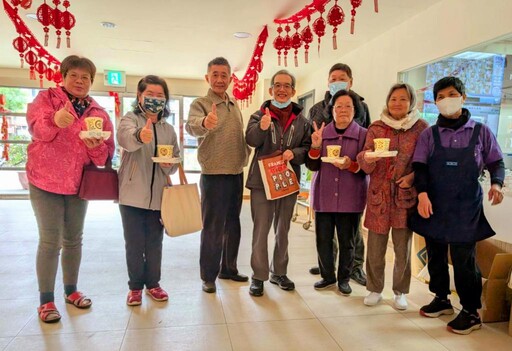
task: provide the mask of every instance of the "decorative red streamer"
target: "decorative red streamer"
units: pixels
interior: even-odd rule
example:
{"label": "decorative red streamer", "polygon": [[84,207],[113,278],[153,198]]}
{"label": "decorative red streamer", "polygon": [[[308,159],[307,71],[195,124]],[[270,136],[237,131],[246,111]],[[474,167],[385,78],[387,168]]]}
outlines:
{"label": "decorative red streamer", "polygon": [[233,82],[233,95],[236,99],[247,103],[248,104],[255,89],[258,78],[258,73],[262,72],[263,64],[262,57],[265,45],[268,38],[268,30],[266,24],[258,37],[253,54],[245,74],[242,79],[238,79],[234,73],[232,74]]}
{"label": "decorative red streamer", "polygon": [[281,19],[274,19],[274,23],[279,24],[291,24],[300,21],[309,17],[313,14],[318,11],[319,8],[323,8],[330,0],[313,0],[310,4],[305,6],[302,10],[289,17]]}
{"label": "decorative red streamer", "polygon": [[109,91],[109,96],[110,96],[114,97],[115,105],[115,114],[116,118],[119,118],[120,116],[120,104],[121,104],[120,100],[119,95],[117,92]]}

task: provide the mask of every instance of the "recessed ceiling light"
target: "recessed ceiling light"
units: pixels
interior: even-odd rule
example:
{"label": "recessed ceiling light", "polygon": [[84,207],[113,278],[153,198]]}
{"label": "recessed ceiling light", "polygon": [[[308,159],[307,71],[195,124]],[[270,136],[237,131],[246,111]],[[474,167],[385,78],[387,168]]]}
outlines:
{"label": "recessed ceiling light", "polygon": [[251,33],[243,32],[236,32],[233,34],[236,38],[243,39],[248,38],[252,36],[252,34]]}
{"label": "recessed ceiling light", "polygon": [[25,15],[27,16],[26,17],[33,20],[37,20],[37,15],[34,13],[29,13]]}
{"label": "recessed ceiling light", "polygon": [[116,28],[116,24],[111,22],[101,22],[102,27],[109,29],[113,29]]}

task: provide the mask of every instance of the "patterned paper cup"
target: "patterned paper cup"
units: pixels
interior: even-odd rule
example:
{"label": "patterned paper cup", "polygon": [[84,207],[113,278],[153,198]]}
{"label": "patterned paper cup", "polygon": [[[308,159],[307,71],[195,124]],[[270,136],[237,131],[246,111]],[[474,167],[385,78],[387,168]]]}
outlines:
{"label": "patterned paper cup", "polygon": [[389,151],[390,141],[390,139],[388,138],[376,138],[375,137],[374,142],[375,151]]}
{"label": "patterned paper cup", "polygon": [[169,157],[169,158],[173,156],[173,145],[157,145],[157,156],[160,157]]}
{"label": "patterned paper cup", "polygon": [[99,117],[86,117],[85,119],[86,127],[88,131],[102,131],[103,129],[103,119]]}
{"label": "patterned paper cup", "polygon": [[339,145],[329,145],[326,147],[327,151],[327,156],[330,157],[340,157],[341,151],[341,146]]}

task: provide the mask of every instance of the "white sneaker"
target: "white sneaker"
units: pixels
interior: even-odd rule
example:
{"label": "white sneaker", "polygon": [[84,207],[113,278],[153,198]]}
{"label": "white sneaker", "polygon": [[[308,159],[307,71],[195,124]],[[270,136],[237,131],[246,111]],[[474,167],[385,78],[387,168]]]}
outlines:
{"label": "white sneaker", "polygon": [[408,307],[407,298],[406,300],[406,295],[402,293],[401,293],[397,295],[395,293],[394,298],[394,305],[396,309],[401,310],[406,310]]}
{"label": "white sneaker", "polygon": [[364,298],[364,304],[368,306],[374,306],[378,304],[382,299],[382,297],[381,293],[371,292]]}

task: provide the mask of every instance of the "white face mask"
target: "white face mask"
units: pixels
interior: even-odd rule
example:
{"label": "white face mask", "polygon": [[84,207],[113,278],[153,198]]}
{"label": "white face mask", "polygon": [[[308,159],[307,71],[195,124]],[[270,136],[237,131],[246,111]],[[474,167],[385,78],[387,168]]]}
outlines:
{"label": "white face mask", "polygon": [[441,115],[445,116],[450,116],[454,114],[460,110],[462,106],[463,101],[463,97],[461,96],[459,97],[448,97],[436,103],[438,109]]}

